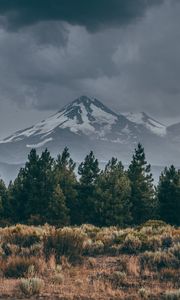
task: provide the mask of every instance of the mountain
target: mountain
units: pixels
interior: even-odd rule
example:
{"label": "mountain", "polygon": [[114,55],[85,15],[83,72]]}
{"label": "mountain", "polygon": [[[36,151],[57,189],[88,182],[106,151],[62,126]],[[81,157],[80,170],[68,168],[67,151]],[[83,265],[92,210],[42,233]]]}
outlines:
{"label": "mountain", "polygon": [[15,143],[19,143],[26,140],[26,148],[40,148],[56,139],[60,135],[65,131],[69,133],[69,134],[73,134],[77,137],[81,136],[85,136],[91,139],[110,140],[108,141],[117,142],[117,138],[121,136],[121,140],[123,143],[123,136],[126,140],[127,136],[127,130],[133,125],[122,115],[118,115],[112,111],[95,98],[90,98],[83,96],[74,101],[52,116],[29,128],[17,132],[0,142],[0,144]]}
{"label": "mountain", "polygon": [[131,112],[129,113],[124,113],[124,116],[130,121],[136,124],[142,125],[148,129],[148,130],[154,134],[162,137],[166,136],[167,132],[167,127],[163,124],[157,121],[149,116],[144,112],[136,113]]}
{"label": "mountain", "polygon": [[27,155],[31,148],[35,148],[41,151],[46,147],[55,155],[67,145],[72,151],[76,160],[81,160],[84,155],[92,148],[98,153],[100,153],[101,159],[108,160],[110,153],[117,154],[117,149],[119,153],[119,147],[127,155],[127,148],[131,149],[137,142],[142,132],[141,125],[135,124],[129,120],[122,114],[117,114],[104,105],[98,100],[94,98],[89,98],[85,96],[81,96],[55,114],[31,127],[17,132],[6,138],[0,142],[0,161],[15,163],[20,163],[26,160]]}
{"label": "mountain", "polygon": [[180,143],[180,123],[177,123],[172,125],[167,127],[167,132],[170,138],[176,143]]}
{"label": "mountain", "polygon": [[144,112],[135,114],[135,113],[120,114],[114,112],[97,99],[85,96],[81,96],[63,108],[55,114],[44,120],[24,130],[21,130],[0,141],[0,162],[11,164],[20,164],[24,163],[31,148],[36,148],[39,153],[46,148],[50,150],[53,156],[55,156],[62,151],[65,146],[68,146],[74,160],[81,161],[88,152],[92,149],[101,162],[106,161],[113,156],[117,157],[128,164],[134,148],[139,141],[144,145],[148,160],[155,165],[165,165],[172,162],[172,156],[175,161],[179,159],[179,148],[174,146],[173,138],[170,133],[170,128],[153,119]]}

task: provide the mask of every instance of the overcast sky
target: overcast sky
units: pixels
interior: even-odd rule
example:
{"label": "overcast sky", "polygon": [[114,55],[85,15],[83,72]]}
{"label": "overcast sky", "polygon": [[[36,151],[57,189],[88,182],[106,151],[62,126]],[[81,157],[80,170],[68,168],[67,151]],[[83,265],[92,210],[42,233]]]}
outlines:
{"label": "overcast sky", "polygon": [[46,117],[81,95],[95,96],[105,104],[118,112],[135,111],[144,111],[165,123],[172,123],[180,120],[180,0],[174,0],[52,0],[0,0],[0,139],[18,129],[24,128]]}

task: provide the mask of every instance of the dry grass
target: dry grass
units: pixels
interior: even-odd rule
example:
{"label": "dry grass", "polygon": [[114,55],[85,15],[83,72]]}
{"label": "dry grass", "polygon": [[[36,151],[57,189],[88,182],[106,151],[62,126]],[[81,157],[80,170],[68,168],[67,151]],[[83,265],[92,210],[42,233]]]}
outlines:
{"label": "dry grass", "polygon": [[[19,265],[25,264],[25,272],[20,276],[26,278],[25,283],[30,282],[37,282],[36,277],[44,283],[37,295],[33,295],[32,299],[90,300],[136,300],[147,299],[154,300],[179,299],[180,277],[179,269],[180,265],[179,247],[180,237],[180,230],[176,228],[163,224],[153,223],[149,223],[144,226],[134,229],[130,228],[122,230],[115,227],[102,229],[89,225],[85,225],[79,228],[72,228],[56,229],[48,226],[37,228],[18,225],[10,228],[0,229],[0,299],[25,299],[26,295],[23,294],[20,288],[21,278],[16,279],[19,269]],[[13,278],[7,278],[6,274],[9,266],[13,269]],[[100,244],[101,252],[97,251]]]}

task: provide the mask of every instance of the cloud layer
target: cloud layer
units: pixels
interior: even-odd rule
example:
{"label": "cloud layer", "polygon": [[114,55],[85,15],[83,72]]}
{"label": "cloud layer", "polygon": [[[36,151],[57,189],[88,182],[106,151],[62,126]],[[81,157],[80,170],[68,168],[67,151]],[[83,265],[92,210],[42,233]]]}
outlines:
{"label": "cloud layer", "polygon": [[[65,104],[82,94],[93,95],[103,100],[106,104],[119,111],[146,111],[153,115],[162,119],[175,119],[179,116],[180,106],[180,63],[179,59],[180,47],[180,22],[179,18],[180,12],[180,1],[168,0],[159,5],[154,5],[160,1],[129,0],[123,1],[119,0],[85,1],[44,1],[29,1],[30,6],[24,6],[25,1],[0,1],[0,21],[2,25],[0,31],[0,104],[10,101],[27,110],[32,108],[40,111],[47,110],[58,110]],[[59,2],[62,6],[57,6],[56,14],[54,8]],[[50,3],[54,3],[52,11]],[[35,2],[37,10],[35,12]],[[77,6],[73,7],[75,2]]]}
{"label": "cloud layer", "polygon": [[59,0],[33,0],[29,1],[19,0],[1,0],[0,5],[0,14],[5,16],[8,22],[10,28],[14,29],[44,21],[62,21],[67,22],[73,25],[77,25],[84,26],[90,30],[97,30],[99,27],[129,24],[132,21],[143,16],[144,13],[148,7],[162,2],[162,0],[110,0],[112,1],[106,0]]}

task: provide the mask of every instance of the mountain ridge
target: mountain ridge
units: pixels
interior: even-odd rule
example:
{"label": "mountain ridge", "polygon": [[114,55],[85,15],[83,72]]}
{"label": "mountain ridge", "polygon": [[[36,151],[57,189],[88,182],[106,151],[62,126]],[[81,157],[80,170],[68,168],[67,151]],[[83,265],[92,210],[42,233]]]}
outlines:
{"label": "mountain ridge", "polygon": [[[81,160],[88,153],[90,149],[94,150],[96,155],[106,162],[111,156],[116,156],[122,160],[127,161],[138,142],[141,142],[147,150],[148,156],[154,164],[160,164],[164,163],[164,157],[168,162],[171,158],[169,152],[173,152],[173,158],[179,157],[179,152],[170,144],[173,140],[168,127],[148,115],[144,112],[138,113],[130,113],[126,114],[116,113],[100,101],[94,97],[81,96],[65,106],[56,113],[28,128],[18,131],[6,138],[0,141],[0,161],[11,163],[21,163],[25,161],[31,148],[35,148],[40,152],[46,148],[50,150],[55,157],[65,146],[69,147],[76,161]],[[163,158],[161,153],[162,149],[165,154]],[[156,156],[157,158],[153,161]]]}

